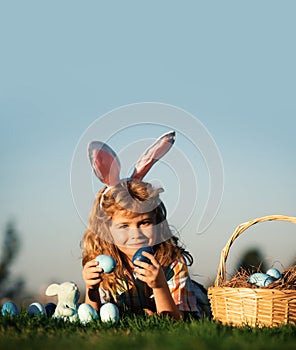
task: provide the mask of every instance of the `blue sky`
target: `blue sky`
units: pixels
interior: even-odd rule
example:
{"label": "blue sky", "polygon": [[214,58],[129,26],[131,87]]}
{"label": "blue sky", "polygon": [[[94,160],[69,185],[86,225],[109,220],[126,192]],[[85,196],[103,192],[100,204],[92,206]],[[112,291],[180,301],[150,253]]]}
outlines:
{"label": "blue sky", "polygon": [[[70,182],[71,163],[74,151],[81,137],[97,119],[115,109],[136,103],[151,102],[171,105],[186,111],[202,123],[214,140],[221,155],[224,169],[224,190],[220,210],[205,234],[195,235],[190,224],[181,231],[183,239],[196,259],[191,273],[199,274],[199,281],[203,282],[215,276],[221,250],[237,225],[254,218],[272,214],[295,215],[296,194],[294,153],[296,144],[295,131],[296,123],[295,14],[296,6],[294,1],[222,1],[188,1],[180,3],[172,1],[151,1],[147,2],[127,1],[11,1],[0,4],[1,65],[0,94],[1,115],[0,144],[2,172],[0,186],[1,198],[0,226],[3,233],[8,220],[15,219],[22,241],[22,249],[12,269],[12,274],[25,276],[28,289],[43,291],[51,281],[73,280],[82,284],[79,242],[85,229],[73,203]],[[295,237],[293,224],[267,223],[241,237],[235,244],[229,263],[240,257],[240,251],[250,246],[258,246],[270,262],[279,261],[285,265],[295,256]],[[154,117],[139,116],[139,123],[150,123]],[[186,154],[186,145],[176,142],[176,146]],[[147,134],[155,137],[155,129],[147,127]],[[124,143],[114,138],[114,146]],[[138,136],[131,133],[131,142]],[[173,189],[165,189],[170,194]]]}

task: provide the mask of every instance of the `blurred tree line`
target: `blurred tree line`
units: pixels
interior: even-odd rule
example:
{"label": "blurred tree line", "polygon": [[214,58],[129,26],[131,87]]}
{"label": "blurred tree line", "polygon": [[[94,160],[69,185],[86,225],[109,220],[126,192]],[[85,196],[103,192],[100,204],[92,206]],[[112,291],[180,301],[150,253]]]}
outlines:
{"label": "blurred tree line", "polygon": [[[237,265],[236,272],[246,271],[252,274],[259,271],[260,272],[265,272],[272,266],[267,266],[262,253],[259,248],[250,248],[245,252],[240,260]],[[288,267],[296,265],[296,256],[287,267],[288,269]]]}
{"label": "blurred tree line", "polygon": [[20,250],[21,244],[19,234],[15,226],[15,222],[11,221],[7,225],[4,234],[3,241],[1,245],[0,256],[0,300],[4,298],[11,299],[19,298],[22,294],[24,290],[25,285],[25,281],[21,277],[11,278],[11,267],[17,256]]}
{"label": "blurred tree line", "polygon": [[245,252],[241,259],[238,263],[237,267],[237,271],[242,272],[242,271],[246,271],[250,274],[252,274],[259,271],[264,272],[268,269],[265,262],[264,263],[264,258],[261,252],[258,248],[251,248]]}
{"label": "blurred tree line", "polygon": [[[25,280],[21,277],[11,277],[11,268],[21,248],[21,243],[18,231],[14,222],[10,220],[5,229],[0,251],[0,301],[6,299],[21,300],[25,295]],[[266,271],[267,267],[260,249],[256,248],[251,248],[246,251],[238,262],[234,274],[240,271],[247,271],[251,273],[258,271]],[[296,258],[292,261],[290,266],[296,265]]]}

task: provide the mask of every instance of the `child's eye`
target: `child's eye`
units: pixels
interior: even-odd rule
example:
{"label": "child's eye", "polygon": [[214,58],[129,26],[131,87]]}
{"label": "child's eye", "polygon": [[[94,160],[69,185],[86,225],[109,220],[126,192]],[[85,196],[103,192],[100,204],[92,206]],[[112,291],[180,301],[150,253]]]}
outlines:
{"label": "child's eye", "polygon": [[146,227],[151,225],[153,223],[149,220],[145,221],[144,221],[140,223],[140,226]]}
{"label": "child's eye", "polygon": [[120,225],[119,228],[120,229],[124,229],[128,228],[128,225],[126,224],[122,224],[124,225]]}

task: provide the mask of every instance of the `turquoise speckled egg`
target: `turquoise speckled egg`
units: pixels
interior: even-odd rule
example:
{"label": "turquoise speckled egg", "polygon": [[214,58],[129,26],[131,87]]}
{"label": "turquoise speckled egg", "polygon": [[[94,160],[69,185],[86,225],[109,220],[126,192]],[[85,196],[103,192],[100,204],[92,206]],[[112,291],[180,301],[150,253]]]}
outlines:
{"label": "turquoise speckled egg", "polygon": [[97,256],[95,259],[98,263],[98,266],[102,268],[106,274],[113,272],[116,266],[116,262],[115,259],[110,256],[102,254],[102,255]]}
{"label": "turquoise speckled egg", "polygon": [[21,313],[20,312],[16,304],[10,301],[9,301],[5,303],[4,303],[1,310],[3,316],[8,315],[13,316],[17,316]]}

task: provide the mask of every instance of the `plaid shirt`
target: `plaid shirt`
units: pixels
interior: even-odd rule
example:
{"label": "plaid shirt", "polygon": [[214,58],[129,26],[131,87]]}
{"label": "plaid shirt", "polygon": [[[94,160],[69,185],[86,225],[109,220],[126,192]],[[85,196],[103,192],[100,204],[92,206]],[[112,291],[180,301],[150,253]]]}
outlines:
{"label": "plaid shirt", "polygon": [[[198,318],[211,315],[207,296],[202,286],[197,283],[190,278],[186,264],[182,261],[176,260],[168,267],[164,269],[165,276],[173,299],[179,310],[185,314],[190,314],[194,317]],[[133,312],[139,312],[146,308],[152,311],[156,311],[155,301],[152,289],[147,286],[147,284],[137,279],[134,279],[134,285],[129,285],[124,281],[122,281],[122,289],[117,291],[115,296],[113,299],[108,292],[100,288],[101,302],[104,303],[108,301],[112,301],[116,303],[121,310],[129,310]]]}

